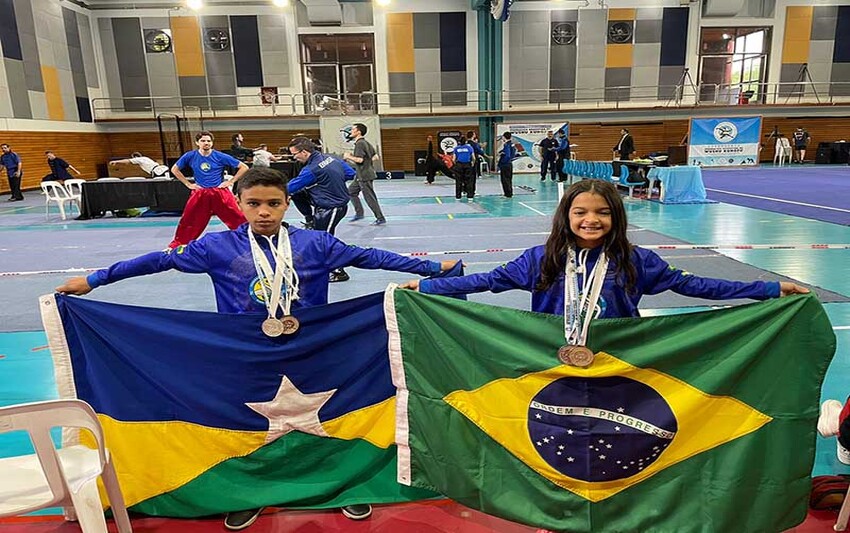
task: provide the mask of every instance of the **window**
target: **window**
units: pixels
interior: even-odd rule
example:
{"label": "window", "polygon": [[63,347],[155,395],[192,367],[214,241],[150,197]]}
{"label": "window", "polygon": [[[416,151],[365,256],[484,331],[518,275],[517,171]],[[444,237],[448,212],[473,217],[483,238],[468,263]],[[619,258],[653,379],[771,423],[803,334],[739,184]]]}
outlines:
{"label": "window", "polygon": [[321,35],[301,35],[301,54],[305,94],[310,95],[310,102],[315,111],[335,109],[351,109],[366,110],[370,109],[374,100],[374,40],[372,34],[349,34]]}
{"label": "window", "polygon": [[700,55],[700,83],[701,101],[714,101],[735,104],[764,98],[764,84],[767,78],[766,70],[769,54],[770,28],[762,27],[750,27],[748,28],[703,28],[701,34]]}

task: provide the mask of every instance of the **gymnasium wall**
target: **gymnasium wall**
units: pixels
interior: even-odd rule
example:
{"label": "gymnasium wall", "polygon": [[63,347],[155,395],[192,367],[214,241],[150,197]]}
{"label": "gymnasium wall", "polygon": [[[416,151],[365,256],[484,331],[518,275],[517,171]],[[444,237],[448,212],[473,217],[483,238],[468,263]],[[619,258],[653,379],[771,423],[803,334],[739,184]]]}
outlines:
{"label": "gymnasium wall", "polygon": [[81,9],[72,9],[51,0],[0,0],[0,46],[4,63],[0,68],[0,117],[62,121],[92,122],[90,99],[101,95],[93,42],[90,17]]}
{"label": "gymnasium wall", "polygon": [[[802,64],[807,64],[812,81],[816,84],[834,82],[843,84],[832,86],[827,90],[826,86],[815,87],[822,95],[841,96],[850,96],[850,5],[787,6],[785,20],[780,81],[791,85],[781,87],[780,94],[784,96],[803,94],[804,89],[807,96],[813,95],[813,88],[809,85],[794,86],[794,82],[800,81]],[[803,81],[808,81],[804,74]]]}

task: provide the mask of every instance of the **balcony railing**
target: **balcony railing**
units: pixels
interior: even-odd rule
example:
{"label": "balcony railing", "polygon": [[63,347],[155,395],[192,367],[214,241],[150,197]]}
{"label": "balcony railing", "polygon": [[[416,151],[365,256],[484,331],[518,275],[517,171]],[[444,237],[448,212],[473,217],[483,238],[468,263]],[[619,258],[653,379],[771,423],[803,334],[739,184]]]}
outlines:
{"label": "balcony railing", "polygon": [[850,104],[850,83],[747,83],[729,85],[705,84],[698,86],[663,86],[655,85],[562,89],[507,90],[496,93],[476,90],[468,91],[312,94],[240,95],[168,96],[115,98],[97,98],[92,100],[94,120],[125,119],[150,119],[162,114],[184,115],[197,113],[204,118],[283,117],[330,114],[442,114],[473,112],[527,112],[600,110],[627,108],[683,108],[705,106],[756,105]]}

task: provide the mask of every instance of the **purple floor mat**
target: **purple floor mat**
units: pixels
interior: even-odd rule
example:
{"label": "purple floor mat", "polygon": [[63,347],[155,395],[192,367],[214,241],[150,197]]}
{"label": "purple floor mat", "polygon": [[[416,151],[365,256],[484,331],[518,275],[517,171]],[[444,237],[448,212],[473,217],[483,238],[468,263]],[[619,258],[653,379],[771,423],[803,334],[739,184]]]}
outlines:
{"label": "purple floor mat", "polygon": [[709,198],[727,203],[850,226],[850,167],[829,165],[811,166],[790,166],[785,168],[763,167],[757,169],[723,170],[703,170],[703,178]]}

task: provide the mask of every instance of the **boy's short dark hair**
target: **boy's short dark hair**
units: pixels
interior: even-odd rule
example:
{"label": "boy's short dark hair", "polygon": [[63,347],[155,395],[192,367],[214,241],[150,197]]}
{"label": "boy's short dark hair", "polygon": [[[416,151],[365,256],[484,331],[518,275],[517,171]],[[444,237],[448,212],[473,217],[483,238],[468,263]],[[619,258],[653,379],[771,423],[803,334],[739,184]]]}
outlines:
{"label": "boy's short dark hair", "polygon": [[459,140],[459,145],[463,145],[467,143],[467,138],[463,136],[461,136]]}
{"label": "boy's short dark hair", "polygon": [[212,141],[214,141],[214,137],[212,133],[208,131],[201,131],[195,135],[195,141],[197,141],[204,136],[209,136]]}
{"label": "boy's short dark hair", "polygon": [[52,150],[46,150],[45,153],[45,155],[52,154],[56,155],[55,154]]}
{"label": "boy's short dark hair", "polygon": [[304,136],[300,136],[292,139],[288,146],[291,147],[296,147],[299,151],[304,150],[310,153],[316,152],[316,144],[308,138]]}
{"label": "boy's short dark hair", "polygon": [[466,132],[466,137],[467,139],[471,139],[473,138],[475,134],[473,130],[470,130]]}
{"label": "boy's short dark hair", "polygon": [[269,167],[253,167],[244,174],[237,182],[237,196],[241,196],[242,191],[258,186],[266,186],[278,188],[284,192],[284,196],[288,199],[289,195],[287,189],[288,178],[283,173]]}
{"label": "boy's short dark hair", "polygon": [[234,143],[235,144],[238,140],[240,133],[236,133],[231,136],[232,143]]}
{"label": "boy's short dark hair", "polygon": [[354,123],[352,127],[356,127],[362,136],[365,136],[368,130],[367,126],[365,124],[359,123]]}
{"label": "boy's short dark hair", "polygon": [[511,139],[512,137],[512,133],[509,131],[507,131],[503,133],[503,138],[507,139]]}

